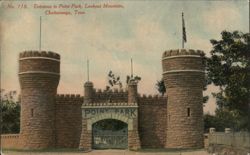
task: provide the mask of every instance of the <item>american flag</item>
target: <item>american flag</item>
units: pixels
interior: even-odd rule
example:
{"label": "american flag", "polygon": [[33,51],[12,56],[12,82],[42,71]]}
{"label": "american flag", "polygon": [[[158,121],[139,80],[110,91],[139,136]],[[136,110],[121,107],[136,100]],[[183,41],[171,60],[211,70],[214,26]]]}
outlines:
{"label": "american flag", "polygon": [[187,42],[186,32],[185,27],[184,17],[184,13],[182,11],[182,23],[183,37],[183,42]]}

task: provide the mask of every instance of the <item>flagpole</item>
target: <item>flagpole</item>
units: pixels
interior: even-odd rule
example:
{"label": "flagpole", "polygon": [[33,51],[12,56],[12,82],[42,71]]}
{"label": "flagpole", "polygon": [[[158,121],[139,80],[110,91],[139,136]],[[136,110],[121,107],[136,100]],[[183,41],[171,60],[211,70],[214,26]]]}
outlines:
{"label": "flagpole", "polygon": [[87,59],[87,80],[89,83],[89,59]]}
{"label": "flagpole", "polygon": [[133,61],[131,57],[131,78],[133,78]]}
{"label": "flagpole", "polygon": [[184,33],[183,28],[184,26],[183,19],[184,21],[183,17],[184,19],[183,15],[183,11],[182,13],[182,47],[184,50],[184,36],[183,35]]}

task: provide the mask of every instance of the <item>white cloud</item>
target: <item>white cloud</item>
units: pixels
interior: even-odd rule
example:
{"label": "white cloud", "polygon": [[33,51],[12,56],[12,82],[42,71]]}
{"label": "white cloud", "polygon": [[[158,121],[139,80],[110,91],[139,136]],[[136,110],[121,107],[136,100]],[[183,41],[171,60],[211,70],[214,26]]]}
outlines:
{"label": "white cloud", "polygon": [[219,35],[221,31],[226,30],[235,30],[240,28],[241,26],[241,15],[237,8],[237,7],[232,4],[230,5],[223,5],[223,7],[220,5],[214,5],[214,7],[209,10],[204,11],[202,15],[203,20],[203,24],[206,28],[209,33],[211,33]]}
{"label": "white cloud", "polygon": [[204,39],[200,37],[202,36],[198,36],[194,34],[195,35],[190,36],[190,42],[188,42],[187,47],[193,49],[197,50],[201,50],[207,55],[205,56],[210,56],[210,52],[212,48],[212,44],[210,43],[209,39]]}
{"label": "white cloud", "polygon": [[214,114],[215,110],[217,107],[216,103],[216,99],[213,97],[212,92],[216,93],[217,92],[219,91],[218,87],[217,87],[213,85],[209,85],[207,88],[207,90],[203,93],[204,95],[209,97],[209,99],[205,105],[204,110],[205,113],[209,113],[208,112],[211,114]]}

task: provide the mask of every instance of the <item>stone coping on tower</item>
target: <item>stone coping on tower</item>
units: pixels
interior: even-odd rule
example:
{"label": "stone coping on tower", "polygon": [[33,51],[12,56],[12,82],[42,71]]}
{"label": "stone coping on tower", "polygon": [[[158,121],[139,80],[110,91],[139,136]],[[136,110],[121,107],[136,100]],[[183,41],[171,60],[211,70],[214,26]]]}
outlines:
{"label": "stone coping on tower", "polygon": [[58,73],[51,72],[43,71],[25,71],[27,72],[22,72],[18,73],[18,75],[29,74],[49,74],[59,76],[61,75]]}
{"label": "stone coping on tower", "polygon": [[161,74],[165,75],[164,74],[174,73],[187,72],[192,72],[201,73],[205,73],[205,71],[201,70],[189,70],[185,69],[187,70],[175,70],[169,71],[165,71]]}
{"label": "stone coping on tower", "polygon": [[93,83],[89,81],[88,81],[84,83],[84,86],[93,86]]}
{"label": "stone coping on tower", "polygon": [[130,81],[129,79],[128,85],[137,85],[138,83],[136,80],[132,79]]}
{"label": "stone coping on tower", "polygon": [[166,59],[178,57],[200,57],[204,56],[204,52],[200,50],[186,49],[175,49],[173,50],[168,50],[164,52],[163,53],[162,58],[163,60]]}
{"label": "stone coping on tower", "polygon": [[47,59],[46,58],[48,59],[57,60],[59,61],[60,59],[60,55],[54,52],[48,51],[35,51],[29,50],[31,51],[26,51],[22,52],[19,54],[19,58],[20,60],[29,59],[43,58]]}

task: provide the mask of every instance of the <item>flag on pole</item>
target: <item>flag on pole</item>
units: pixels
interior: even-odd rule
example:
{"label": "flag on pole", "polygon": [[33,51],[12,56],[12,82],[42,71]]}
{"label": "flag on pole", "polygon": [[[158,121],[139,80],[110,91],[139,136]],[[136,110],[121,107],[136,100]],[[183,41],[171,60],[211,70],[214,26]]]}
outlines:
{"label": "flag on pole", "polygon": [[183,43],[186,42],[187,42],[186,32],[185,27],[184,17],[184,13],[182,11],[182,23],[183,37]]}

